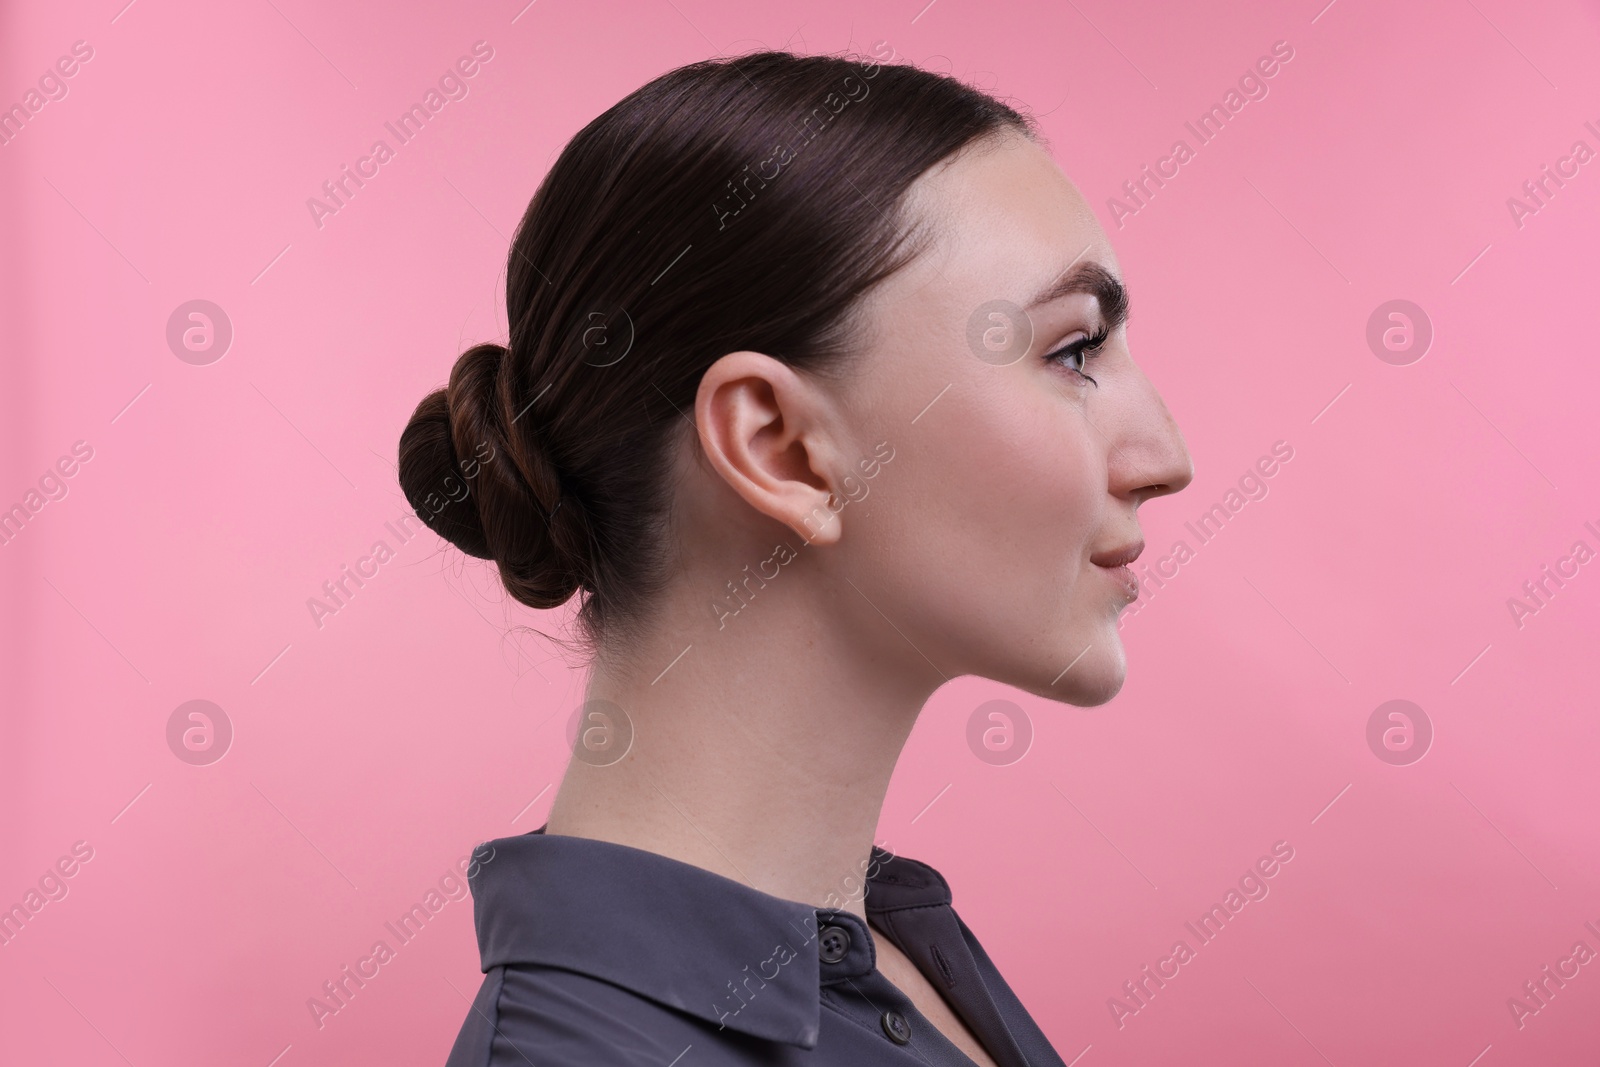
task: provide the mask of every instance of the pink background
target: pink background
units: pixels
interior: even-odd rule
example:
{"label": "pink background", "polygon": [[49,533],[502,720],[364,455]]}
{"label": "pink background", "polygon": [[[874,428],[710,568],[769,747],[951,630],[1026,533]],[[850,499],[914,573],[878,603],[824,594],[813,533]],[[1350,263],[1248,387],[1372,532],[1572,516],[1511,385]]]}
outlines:
{"label": "pink background", "polygon": [[[870,49],[874,41],[1031,107],[1113,237],[1134,294],[1133,350],[1182,424],[1198,470],[1191,488],[1142,511],[1152,564],[1183,538],[1195,554],[1124,623],[1131,679],[1108,707],[1075,710],[967,678],[937,693],[912,738],[884,811],[879,840],[945,871],[959,907],[1064,1056],[1081,1064],[1592,1064],[1600,1054],[1600,962],[1590,962],[1519,1029],[1506,1002],[1600,927],[1600,731],[1595,712],[1600,563],[1590,562],[1519,628],[1506,602],[1580,540],[1600,551],[1594,303],[1600,248],[1600,159],[1587,164],[1519,227],[1506,202],[1581,139],[1600,151],[1600,17],[1593,4],[1256,2],[1139,8],[1097,0],[1063,4],[666,2],[407,5],[109,0],[0,10],[0,105],[11,106],[79,39],[94,55],[0,152],[0,507],[11,508],[80,440],[94,454],[0,551],[3,639],[0,907],[18,903],[78,840],[94,853],[0,953],[0,1059],[7,1063],[312,1065],[443,1062],[479,980],[469,901],[453,902],[319,1030],[305,1004],[479,840],[534,829],[548,811],[582,677],[511,625],[553,623],[504,600],[491,570],[423,534],[402,545],[384,525],[406,511],[390,465],[405,416],[473,339],[505,339],[502,278],[507,239],[552,156],[581,125],[657,73],[722,51]],[[479,39],[495,52],[454,101],[319,230],[305,203]],[[1270,887],[1120,1028],[1107,1004],[1279,840],[1295,850]],[[1106,204],[1281,39],[1295,54],[1229,125],[1119,229]],[[992,767],[967,749],[967,717],[990,698],[1015,699],[1036,731],[1023,760]],[[1423,707],[1436,736],[1419,763],[1383,763],[1365,740],[1372,710],[1399,697]],[[1368,316],[1392,298],[1420,304],[1436,333],[1421,361],[1390,366],[1367,346]],[[235,736],[220,762],[190,766],[167,747],[168,717],[195,698],[224,708]],[[221,305],[235,332],[223,359],[193,366],[167,347],[168,316],[194,298]],[[1294,455],[1207,545],[1186,529],[1281,439]],[[382,538],[397,554],[320,630],[305,602]]]}

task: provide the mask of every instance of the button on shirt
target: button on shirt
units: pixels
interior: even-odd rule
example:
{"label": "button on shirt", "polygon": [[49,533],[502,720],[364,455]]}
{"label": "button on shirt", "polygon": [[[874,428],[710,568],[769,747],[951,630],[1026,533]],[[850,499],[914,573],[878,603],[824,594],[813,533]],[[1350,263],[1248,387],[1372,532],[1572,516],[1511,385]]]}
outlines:
{"label": "button on shirt", "polygon": [[939,1032],[876,967],[873,935],[886,937],[914,963],[1001,1067],[1063,1067],[1061,1059],[953,907],[948,883],[928,865],[874,847],[863,902],[870,926],[852,913],[778,898],[682,861],[615,843],[542,832],[490,841],[479,848],[477,870],[470,878],[484,981],[469,1008],[446,1067],[571,1067],[575,1065],[702,1067],[751,1064],[972,1067],[973,1061]]}

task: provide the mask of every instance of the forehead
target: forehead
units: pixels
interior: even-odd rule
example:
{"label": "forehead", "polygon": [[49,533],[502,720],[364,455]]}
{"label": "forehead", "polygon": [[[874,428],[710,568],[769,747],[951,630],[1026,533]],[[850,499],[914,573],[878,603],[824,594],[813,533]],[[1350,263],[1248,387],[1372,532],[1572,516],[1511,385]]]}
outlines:
{"label": "forehead", "polygon": [[1118,279],[1122,272],[1106,236],[1085,199],[1043,148],[1018,132],[976,143],[924,173],[907,192],[907,217],[928,229],[925,254],[898,279],[898,297],[910,299],[915,292],[941,300],[979,304],[998,297],[1023,305],[1075,263],[1097,262]]}

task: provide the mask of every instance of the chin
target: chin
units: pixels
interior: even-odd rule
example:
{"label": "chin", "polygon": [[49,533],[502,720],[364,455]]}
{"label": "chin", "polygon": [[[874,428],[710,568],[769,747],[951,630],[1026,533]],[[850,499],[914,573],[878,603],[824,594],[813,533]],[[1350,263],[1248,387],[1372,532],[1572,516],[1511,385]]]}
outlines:
{"label": "chin", "polygon": [[1075,693],[1065,702],[1082,707],[1096,707],[1109,702],[1119,693],[1125,680],[1125,672],[1119,671],[1114,677],[1106,679],[1103,685],[1091,687],[1084,687],[1084,691]]}
{"label": "chin", "polygon": [[1055,680],[1059,667],[1037,688],[1030,687],[1031,692],[1046,699],[1081,707],[1095,707],[1107,703],[1116,697],[1126,681],[1126,662],[1120,642],[1113,636],[1111,649],[1092,650],[1065,675]]}

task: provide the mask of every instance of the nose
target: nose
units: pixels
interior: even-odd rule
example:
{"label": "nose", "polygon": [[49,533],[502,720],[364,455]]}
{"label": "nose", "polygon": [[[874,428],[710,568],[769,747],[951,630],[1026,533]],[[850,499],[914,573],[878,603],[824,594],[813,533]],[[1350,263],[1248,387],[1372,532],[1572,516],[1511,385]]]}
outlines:
{"label": "nose", "polygon": [[1119,422],[1112,434],[1113,448],[1108,462],[1111,492],[1138,505],[1149,499],[1178,492],[1190,484],[1194,475],[1193,463],[1181,432],[1159,393],[1144,373],[1136,367],[1125,407],[1118,415]]}

